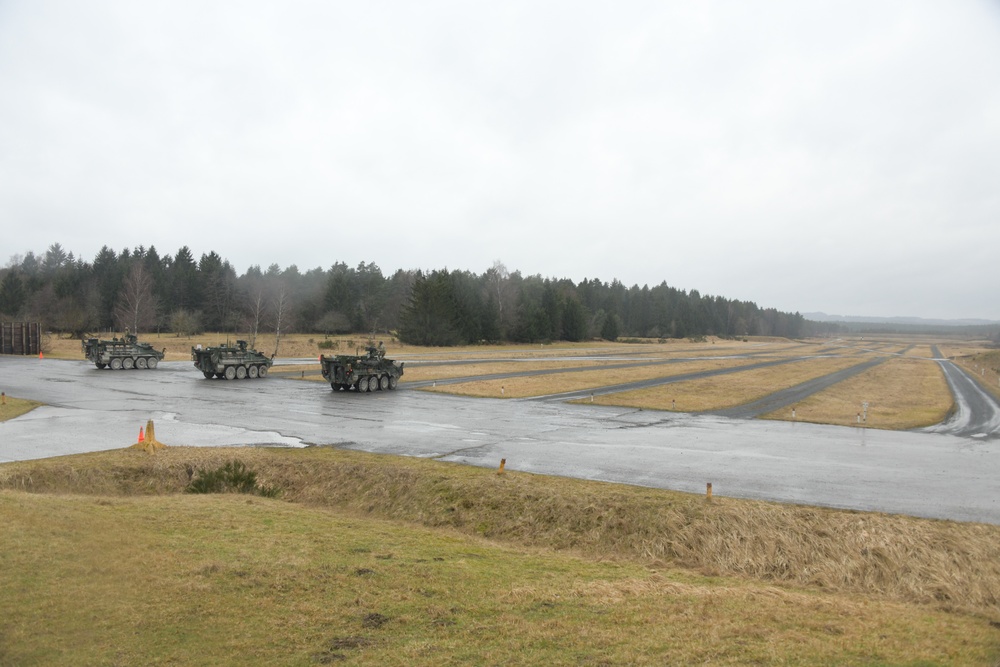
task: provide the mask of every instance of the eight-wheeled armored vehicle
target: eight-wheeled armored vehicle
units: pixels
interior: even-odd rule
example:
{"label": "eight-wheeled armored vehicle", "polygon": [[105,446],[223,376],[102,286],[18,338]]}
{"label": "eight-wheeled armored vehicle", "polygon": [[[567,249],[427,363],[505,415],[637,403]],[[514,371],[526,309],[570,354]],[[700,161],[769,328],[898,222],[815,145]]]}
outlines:
{"label": "eight-wheeled armored vehicle", "polygon": [[89,338],[82,341],[83,352],[87,359],[95,364],[99,370],[110,366],[112,370],[127,369],[154,369],[165,356],[165,349],[159,351],[153,348],[150,344],[137,342],[137,336],[126,331],[125,335],[121,338],[115,337],[111,340],[100,340],[96,338]]}
{"label": "eight-wheeled armored vehicle", "polygon": [[196,367],[203,372],[205,378],[219,377],[230,380],[236,379],[265,377],[273,362],[273,357],[269,358],[253,349],[248,349],[247,342],[239,339],[235,347],[227,344],[216,347],[202,348],[198,346],[192,347],[192,359]]}
{"label": "eight-wheeled armored vehicle", "polygon": [[395,389],[403,372],[403,362],[397,362],[385,358],[384,344],[380,343],[377,347],[372,343],[366,347],[367,355],[321,355],[320,359],[323,377],[329,382],[334,390],[348,390],[352,388],[360,392]]}

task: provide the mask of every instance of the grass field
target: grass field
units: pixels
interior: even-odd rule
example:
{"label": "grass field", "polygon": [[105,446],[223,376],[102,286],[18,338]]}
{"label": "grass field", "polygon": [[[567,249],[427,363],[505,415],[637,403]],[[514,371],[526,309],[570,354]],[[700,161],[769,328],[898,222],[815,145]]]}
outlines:
{"label": "grass field", "polygon": [[[637,344],[594,341],[579,343],[481,345],[438,348],[406,345],[388,337],[383,337],[390,357],[467,359],[494,355],[498,356],[529,359],[538,357],[571,356],[583,350],[589,353],[627,353],[639,355],[663,353],[684,354],[707,350],[717,354],[732,351],[745,351],[753,345],[780,345],[776,342],[740,343],[732,341],[718,341],[718,346],[711,341],[695,343],[684,340],[669,340],[662,343],[645,343]],[[368,334],[339,335],[327,337],[315,334],[289,334],[281,337],[277,358],[317,358],[321,354],[352,354],[359,350],[363,353],[363,347],[368,339]],[[176,336],[172,334],[143,333],[138,336],[140,342],[148,343],[157,349],[166,349],[166,360],[189,360],[191,347],[200,344],[204,347],[215,346],[240,339],[249,339],[249,335],[244,333],[231,334],[210,332],[194,336]],[[83,359],[81,340],[55,335],[45,337],[43,349],[46,356],[64,359]],[[258,335],[256,349],[269,356],[274,352],[275,340],[272,335]],[[107,333],[99,336],[103,339],[110,339],[114,334]],[[790,342],[784,341],[779,344],[787,347]],[[321,343],[331,347],[320,347]]]}
{"label": "grass field", "polygon": [[861,363],[865,359],[852,356],[835,356],[793,362],[777,366],[676,383],[652,388],[602,395],[592,401],[596,404],[689,412],[712,410],[744,404],[790,386]]}
{"label": "grass field", "polygon": [[[0,665],[452,665],[771,664],[794,665],[995,665],[1000,658],[1000,528],[745,501],[507,472],[336,450],[189,449],[178,446],[151,455],[129,449],[0,466],[0,569]],[[283,492],[279,500],[236,494],[198,496],[179,493],[198,469],[212,469],[236,457]]]}
{"label": "grass field", "polygon": [[[628,368],[613,368],[498,379],[472,381],[434,387],[426,390],[467,396],[519,398],[583,390],[642,380],[669,377],[688,373],[749,365],[756,361],[751,359],[727,359],[723,358]],[[418,369],[423,380],[432,379],[434,369]],[[410,376],[411,381],[417,378]],[[494,372],[502,372],[499,368]]]}
{"label": "grass field", "polygon": [[[910,429],[939,423],[946,418],[953,405],[953,399],[940,366],[932,360],[905,357],[890,360],[859,375],[843,381],[796,404],[796,420],[809,422],[850,426],[861,424],[871,428],[894,429]],[[763,416],[772,419],[792,419],[789,407]],[[862,403],[868,403],[866,416]]]}

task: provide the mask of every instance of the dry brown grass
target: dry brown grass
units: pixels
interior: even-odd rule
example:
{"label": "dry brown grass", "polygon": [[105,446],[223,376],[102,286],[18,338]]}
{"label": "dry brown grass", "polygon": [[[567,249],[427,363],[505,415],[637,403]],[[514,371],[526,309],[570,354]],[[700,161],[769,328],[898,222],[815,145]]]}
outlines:
{"label": "dry brown grass", "polygon": [[[804,346],[784,339],[751,339],[747,343],[709,338],[704,343],[670,339],[635,343],[592,341],[577,343],[479,345],[448,347],[427,347],[406,345],[385,335],[376,335],[376,340],[384,340],[390,357],[476,359],[498,355],[507,358],[527,358],[570,356],[582,353],[593,354],[674,354],[681,355],[701,353],[722,354],[745,352],[761,348],[780,349],[791,346],[800,347]],[[277,358],[317,358],[320,353],[333,354],[351,354],[363,347],[369,338],[368,334],[351,334],[326,337],[320,334],[290,334],[282,336]],[[167,360],[182,360],[190,358],[190,348],[195,345],[215,346],[240,339],[250,340],[249,333],[206,333],[195,336],[177,336],[169,333],[159,334],[151,332],[138,334],[139,341],[148,343],[159,349],[167,349]],[[45,356],[64,359],[83,359],[80,340],[58,335],[47,335],[42,343]],[[256,349],[268,355],[274,351],[274,334],[260,333],[257,338]],[[333,343],[335,348],[320,348],[319,344],[326,341]],[[102,340],[118,334],[97,333]]]}
{"label": "dry brown grass", "polygon": [[915,345],[909,350],[903,356],[929,359],[935,358],[930,345]]}
{"label": "dry brown grass", "polygon": [[[794,420],[848,426],[858,424],[858,416],[863,414],[862,402],[867,401],[869,405],[864,425],[875,428],[890,429],[908,429],[935,424],[944,420],[954,403],[950,390],[939,365],[935,362],[925,359],[901,358],[890,360],[859,375],[841,382],[796,404]],[[772,419],[792,419],[789,407],[763,416]]]}
{"label": "dry brown grass", "polygon": [[753,401],[780,390],[860,363],[864,359],[854,356],[836,356],[797,361],[777,366],[676,383],[652,388],[603,395],[594,398],[594,403],[608,405],[689,412],[705,411],[735,406]]}
{"label": "dry brown grass", "polygon": [[[578,371],[562,374],[551,374],[476,381],[444,385],[424,390],[468,396],[518,398],[576,391],[650,379],[671,377],[688,373],[745,366],[756,362],[760,359],[709,359],[707,360],[624,368],[588,371]],[[516,370],[507,365],[507,373]],[[410,375],[410,381],[417,379]],[[432,372],[424,375],[434,376]]]}
{"label": "dry brown grass", "polygon": [[278,486],[287,501],[449,529],[521,546],[566,550],[593,558],[624,559],[693,569],[706,573],[861,595],[869,598],[921,604],[1000,617],[1000,527],[731,499],[717,496],[711,501],[689,494],[512,472],[501,474],[473,467],[323,448],[299,450],[255,449],[204,449],[173,447],[151,456],[134,449],[0,465],[0,489],[107,496],[177,493],[186,485],[194,470],[238,458],[257,471],[261,484]]}
{"label": "dry brown grass", "polygon": [[[138,337],[140,342],[148,343],[157,349],[166,349],[165,360],[177,361],[190,359],[192,347],[200,344],[204,347],[234,344],[237,339],[250,340],[248,333],[227,334],[223,333],[207,333],[194,336],[178,336],[171,334],[141,333]],[[281,337],[278,358],[318,358],[320,352],[319,343],[325,339],[322,335],[310,334],[290,334]],[[53,358],[68,359],[84,359],[80,340],[59,336],[49,336],[44,345],[45,355]],[[269,357],[275,348],[274,334],[257,336],[256,349]],[[364,345],[367,338],[362,336],[350,337],[339,337],[341,350],[346,350],[348,341],[352,341],[357,345]],[[98,336],[104,340],[119,334],[102,333]]]}
{"label": "dry brown grass", "polygon": [[5,395],[0,403],[0,422],[15,418],[29,412],[42,404],[39,402],[7,396]]}
{"label": "dry brown grass", "polygon": [[524,371],[545,370],[568,368],[591,367],[598,368],[609,365],[622,363],[621,360],[586,360],[544,361],[527,359],[519,362],[502,361],[487,363],[478,363],[428,366],[416,364],[412,364],[405,367],[405,380],[413,381],[436,380]]}

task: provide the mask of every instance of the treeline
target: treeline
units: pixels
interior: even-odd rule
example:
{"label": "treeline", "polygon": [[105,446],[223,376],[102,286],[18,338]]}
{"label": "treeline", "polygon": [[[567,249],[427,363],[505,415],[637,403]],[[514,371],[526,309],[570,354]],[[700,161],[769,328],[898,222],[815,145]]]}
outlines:
{"label": "treeline", "polygon": [[511,272],[499,261],[482,274],[444,269],[429,271],[399,269],[387,277],[376,264],[363,262],[352,268],[343,263],[302,272],[295,266],[251,266],[242,276],[214,250],[197,258],[186,245],[172,255],[161,255],[153,246],[115,251],[105,245],[90,263],[54,243],[42,256],[32,252],[13,258],[0,272],[0,318],[40,321],[46,329],[78,335],[102,331],[159,331],[187,335],[204,331],[249,333],[254,338],[259,330],[314,333],[395,332],[403,342],[426,345],[451,345],[481,342],[529,342],[629,337],[646,338],[766,335],[796,337],[808,334],[807,323],[801,315],[760,308],[754,303],[680,290],[667,285],[626,287],[618,281],[551,279]]}

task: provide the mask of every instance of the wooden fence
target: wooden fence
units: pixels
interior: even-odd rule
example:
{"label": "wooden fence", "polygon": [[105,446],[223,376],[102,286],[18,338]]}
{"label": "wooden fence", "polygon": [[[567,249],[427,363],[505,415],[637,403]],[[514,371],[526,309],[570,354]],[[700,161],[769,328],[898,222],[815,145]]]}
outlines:
{"label": "wooden fence", "polygon": [[27,322],[18,322],[14,323],[0,323],[0,354],[36,355],[41,353],[41,331],[39,323]]}

